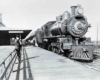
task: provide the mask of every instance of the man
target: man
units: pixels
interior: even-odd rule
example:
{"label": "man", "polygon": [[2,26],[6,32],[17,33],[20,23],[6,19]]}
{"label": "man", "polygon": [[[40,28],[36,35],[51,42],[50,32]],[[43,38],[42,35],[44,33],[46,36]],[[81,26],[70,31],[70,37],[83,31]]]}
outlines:
{"label": "man", "polygon": [[21,57],[20,51],[21,49],[21,45],[20,40],[18,36],[16,36],[15,45],[15,49],[17,53],[17,56],[20,63]]}
{"label": "man", "polygon": [[33,40],[33,44],[35,47],[35,40]]}

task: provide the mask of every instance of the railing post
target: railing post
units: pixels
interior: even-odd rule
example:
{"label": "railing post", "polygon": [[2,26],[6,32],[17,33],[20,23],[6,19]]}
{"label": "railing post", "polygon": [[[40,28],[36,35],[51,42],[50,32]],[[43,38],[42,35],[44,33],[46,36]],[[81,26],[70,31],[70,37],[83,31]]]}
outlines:
{"label": "railing post", "polygon": [[[4,72],[6,69],[5,62],[3,62],[4,66]],[[7,79],[6,74],[5,75],[5,79]]]}

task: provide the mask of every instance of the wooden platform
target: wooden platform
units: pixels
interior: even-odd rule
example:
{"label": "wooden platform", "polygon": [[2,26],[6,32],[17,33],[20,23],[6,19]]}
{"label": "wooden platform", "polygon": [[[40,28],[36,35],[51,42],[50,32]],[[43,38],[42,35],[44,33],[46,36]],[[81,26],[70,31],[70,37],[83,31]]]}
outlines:
{"label": "wooden platform", "polygon": [[[42,49],[38,47],[30,46],[23,48],[22,52],[21,53],[22,57],[21,55],[21,62],[20,64],[16,58],[16,61],[14,67],[9,80],[99,80],[100,78],[100,72],[93,70],[82,65],[76,62],[74,62],[74,61],[60,55],[58,55],[52,52]],[[26,52],[25,50],[26,48]]]}

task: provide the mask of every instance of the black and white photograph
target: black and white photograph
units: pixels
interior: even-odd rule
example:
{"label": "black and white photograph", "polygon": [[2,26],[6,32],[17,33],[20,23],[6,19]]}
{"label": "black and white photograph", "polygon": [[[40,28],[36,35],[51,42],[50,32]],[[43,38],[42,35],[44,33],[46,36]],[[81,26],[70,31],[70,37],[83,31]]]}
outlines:
{"label": "black and white photograph", "polygon": [[0,80],[100,80],[100,1],[98,0],[0,0]]}

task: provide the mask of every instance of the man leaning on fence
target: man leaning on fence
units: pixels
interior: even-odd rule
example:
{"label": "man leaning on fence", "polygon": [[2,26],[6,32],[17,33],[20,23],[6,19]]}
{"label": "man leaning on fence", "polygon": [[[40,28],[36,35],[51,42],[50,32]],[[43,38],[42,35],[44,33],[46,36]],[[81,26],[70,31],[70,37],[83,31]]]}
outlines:
{"label": "man leaning on fence", "polygon": [[15,44],[15,48],[16,52],[19,62],[21,61],[21,52],[20,54],[21,46],[21,42],[18,36],[16,36]]}

